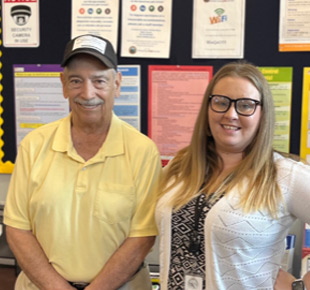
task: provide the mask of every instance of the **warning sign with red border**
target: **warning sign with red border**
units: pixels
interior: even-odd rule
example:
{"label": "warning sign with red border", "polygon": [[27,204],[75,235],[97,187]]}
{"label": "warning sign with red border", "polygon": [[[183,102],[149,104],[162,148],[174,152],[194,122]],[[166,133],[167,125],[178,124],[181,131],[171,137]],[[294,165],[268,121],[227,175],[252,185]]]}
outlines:
{"label": "warning sign with red border", "polygon": [[3,45],[6,47],[39,47],[39,0],[2,0],[2,8],[3,30]]}

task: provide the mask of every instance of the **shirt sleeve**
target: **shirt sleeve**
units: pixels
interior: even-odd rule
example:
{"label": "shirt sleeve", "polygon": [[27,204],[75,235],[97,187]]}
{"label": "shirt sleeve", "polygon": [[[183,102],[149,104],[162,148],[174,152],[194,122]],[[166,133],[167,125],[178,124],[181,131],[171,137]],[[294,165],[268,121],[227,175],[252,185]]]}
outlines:
{"label": "shirt sleeve", "polygon": [[131,228],[129,235],[130,237],[153,236],[158,234],[157,227],[155,221],[155,209],[157,198],[157,188],[162,169],[160,158],[159,154],[157,150],[153,150],[150,158],[143,163],[144,165],[139,169],[139,173],[136,182],[136,209],[132,219]]}
{"label": "shirt sleeve", "polygon": [[4,223],[9,226],[24,230],[31,230],[31,225],[28,208],[29,201],[28,184],[29,180],[30,164],[30,159],[28,154],[24,147],[20,145],[17,156],[10,182],[7,197],[5,204],[4,215]]}

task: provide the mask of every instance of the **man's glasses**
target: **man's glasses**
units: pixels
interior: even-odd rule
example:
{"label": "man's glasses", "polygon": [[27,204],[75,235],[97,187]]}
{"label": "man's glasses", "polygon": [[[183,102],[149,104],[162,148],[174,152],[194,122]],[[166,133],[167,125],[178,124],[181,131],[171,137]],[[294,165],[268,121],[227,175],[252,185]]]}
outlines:
{"label": "man's glasses", "polygon": [[234,100],[229,98],[229,97],[221,95],[211,95],[210,97],[209,95],[211,109],[215,112],[219,113],[223,113],[227,112],[230,108],[232,103],[234,103],[235,109],[238,114],[244,116],[250,116],[254,114],[257,106],[262,104],[260,103],[262,102],[248,98],[241,98]]}

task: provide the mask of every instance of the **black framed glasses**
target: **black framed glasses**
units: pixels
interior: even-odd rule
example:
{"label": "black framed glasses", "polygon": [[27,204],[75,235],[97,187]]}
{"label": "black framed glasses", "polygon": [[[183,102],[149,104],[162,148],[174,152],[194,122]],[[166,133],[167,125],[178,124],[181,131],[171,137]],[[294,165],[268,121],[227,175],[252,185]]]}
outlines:
{"label": "black framed glasses", "polygon": [[250,116],[254,114],[256,110],[257,106],[262,105],[261,102],[250,98],[241,98],[234,100],[229,98],[229,97],[221,95],[211,95],[209,96],[211,109],[215,112],[219,113],[223,113],[227,112],[230,108],[232,103],[234,103],[234,106],[236,111],[239,115],[246,116]]}

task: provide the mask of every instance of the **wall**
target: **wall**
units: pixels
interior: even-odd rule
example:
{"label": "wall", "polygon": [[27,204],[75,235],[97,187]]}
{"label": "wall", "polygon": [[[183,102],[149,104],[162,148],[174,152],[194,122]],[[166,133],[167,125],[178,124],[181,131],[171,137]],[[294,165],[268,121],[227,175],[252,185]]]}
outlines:
{"label": "wall", "polygon": [[[2,127],[4,131],[3,139],[4,143],[3,150],[5,154],[3,162],[8,160],[14,162],[16,153],[15,142],[13,74],[12,69],[12,64],[59,64],[62,59],[64,46],[70,38],[71,1],[54,0],[54,1],[40,1],[40,46],[36,48],[1,48],[3,54],[1,58],[3,78],[1,82],[3,86],[2,94],[4,99],[2,105],[4,109],[2,116],[4,123]],[[249,61],[259,66],[293,66],[293,81],[294,79],[292,102],[292,127],[290,140],[291,144],[291,153],[299,153],[302,76],[303,67],[309,65],[305,60],[309,58],[309,52],[296,52],[282,53],[278,52],[279,0],[266,1],[263,6],[261,0],[247,1],[246,14],[244,58]],[[193,0],[174,0],[173,7],[171,54],[170,59],[125,58],[119,57],[119,64],[141,64],[142,105],[141,118],[142,116],[141,128],[143,133],[147,134],[147,88],[148,66],[153,64],[174,65],[213,65],[215,72],[224,64],[232,60],[218,59],[191,59],[192,20]],[[120,48],[120,38],[118,42]]]}

